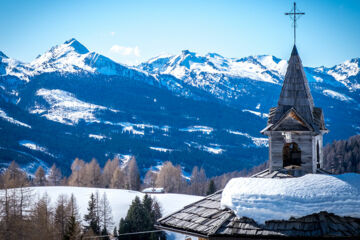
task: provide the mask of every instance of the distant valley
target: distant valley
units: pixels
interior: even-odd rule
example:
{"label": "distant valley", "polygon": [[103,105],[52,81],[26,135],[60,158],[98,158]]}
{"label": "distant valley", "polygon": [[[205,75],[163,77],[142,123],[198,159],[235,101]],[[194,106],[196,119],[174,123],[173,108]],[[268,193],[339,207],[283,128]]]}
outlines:
{"label": "distant valley", "polygon": [[[14,159],[31,174],[40,164],[46,168],[56,163],[66,175],[72,161],[77,157],[89,161],[94,157],[102,164],[109,158],[118,157],[125,166],[131,156],[135,156],[143,173],[150,168],[159,169],[164,161],[169,160],[184,167],[184,175],[189,174],[193,166],[203,166],[209,176],[259,165],[267,160],[267,139],[258,132],[266,125],[269,108],[276,106],[288,61],[267,55],[238,58],[229,58],[213,53],[202,56],[186,50],[177,55],[165,55],[156,57],[137,66],[128,66],[117,63],[106,57],[90,51],[74,38],[54,47],[30,63],[26,63],[10,58],[0,51],[0,159],[1,166],[5,167]],[[324,137],[326,143],[360,133],[360,58],[355,58],[330,68],[320,67],[305,67],[316,106],[323,108],[326,123],[331,132]]]}

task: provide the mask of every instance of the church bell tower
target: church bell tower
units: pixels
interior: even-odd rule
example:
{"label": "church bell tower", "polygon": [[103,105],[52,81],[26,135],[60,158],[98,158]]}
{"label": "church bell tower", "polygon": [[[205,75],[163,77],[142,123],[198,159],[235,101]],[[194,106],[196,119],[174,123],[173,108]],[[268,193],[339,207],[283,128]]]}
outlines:
{"label": "church bell tower", "polygon": [[293,21],[294,33],[294,46],[288,64],[287,70],[278,102],[277,106],[270,109],[268,121],[266,128],[261,131],[261,133],[267,135],[269,139],[269,171],[285,171],[289,174],[296,176],[300,176],[309,173],[315,173],[323,167],[323,135],[329,131],[325,127],[322,109],[315,107],[309,86],[295,42],[296,38],[296,21],[298,17],[305,14],[297,11],[295,2],[294,7],[292,11],[284,14],[290,15]]}
{"label": "church bell tower", "polygon": [[267,125],[261,132],[269,137],[269,168],[270,172],[281,169],[286,170],[291,174],[299,176],[308,173],[314,173],[323,166],[323,135],[329,131],[325,127],[322,109],[315,107],[306,76],[296,46],[294,45],[288,65],[277,107],[271,108]]}

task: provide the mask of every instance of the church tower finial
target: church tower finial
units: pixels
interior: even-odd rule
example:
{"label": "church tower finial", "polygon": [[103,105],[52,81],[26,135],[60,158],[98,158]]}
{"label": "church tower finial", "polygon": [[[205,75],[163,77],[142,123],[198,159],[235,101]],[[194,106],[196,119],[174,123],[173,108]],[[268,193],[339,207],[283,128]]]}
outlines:
{"label": "church tower finial", "polygon": [[293,9],[289,12],[284,14],[290,16],[291,20],[293,21],[294,35],[294,45],[296,45],[296,25],[297,27],[296,23],[297,19],[299,19],[302,15],[306,15],[304,14],[306,13],[297,11],[296,4],[296,2],[294,2],[294,4]]}

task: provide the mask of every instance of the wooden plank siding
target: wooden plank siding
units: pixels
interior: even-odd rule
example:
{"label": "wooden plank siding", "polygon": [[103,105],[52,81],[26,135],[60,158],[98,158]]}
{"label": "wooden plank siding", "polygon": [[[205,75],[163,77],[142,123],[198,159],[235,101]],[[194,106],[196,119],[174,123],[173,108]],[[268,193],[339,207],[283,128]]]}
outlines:
{"label": "wooden plank siding", "polygon": [[[314,137],[312,132],[308,132],[299,133],[295,132],[291,132],[291,142],[297,143],[301,151],[301,168],[306,172],[312,173],[316,171],[313,167],[314,157],[315,155],[313,145],[313,139]],[[270,167],[270,171],[278,170],[283,168],[283,148],[286,141],[282,131],[272,131],[269,135],[269,147]]]}

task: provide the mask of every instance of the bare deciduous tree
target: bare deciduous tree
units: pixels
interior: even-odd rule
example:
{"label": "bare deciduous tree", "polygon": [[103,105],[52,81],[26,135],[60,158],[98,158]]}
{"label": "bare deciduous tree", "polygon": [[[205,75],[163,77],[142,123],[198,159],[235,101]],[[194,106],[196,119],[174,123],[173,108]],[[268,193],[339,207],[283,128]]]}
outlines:
{"label": "bare deciduous tree", "polygon": [[47,181],[46,178],[45,172],[42,166],[39,166],[36,171],[35,173],[34,184],[34,185],[39,186],[45,186]]}
{"label": "bare deciduous tree", "polygon": [[183,186],[183,182],[182,173],[180,166],[175,167],[170,161],[164,163],[161,169],[158,174],[156,181],[156,186],[158,187],[162,187],[164,188],[166,192],[175,192],[177,193],[181,191]]}
{"label": "bare deciduous tree", "polygon": [[85,169],[85,163],[84,161],[77,158],[73,161],[73,162],[71,166],[72,173],[69,178],[68,180],[68,184],[71,186],[83,186],[84,184]]}
{"label": "bare deciduous tree", "polygon": [[115,171],[119,166],[119,159],[117,158],[112,159],[114,160],[108,160],[105,165],[101,176],[101,185],[106,188],[110,187],[111,182],[113,175]]}
{"label": "bare deciduous tree", "polygon": [[118,167],[117,167],[114,172],[111,181],[110,186],[111,188],[115,188],[120,189],[125,188],[125,175],[122,170]]}
{"label": "bare deciduous tree", "polygon": [[48,178],[48,184],[52,186],[56,186],[60,185],[62,179],[62,175],[60,169],[57,168],[55,164],[54,163],[49,171]]}
{"label": "bare deciduous tree", "polygon": [[92,187],[100,187],[101,175],[101,170],[99,165],[96,159],[94,157],[90,163],[86,164],[85,169],[85,177],[84,175],[85,183],[84,181],[85,186]]}
{"label": "bare deciduous tree", "polygon": [[135,190],[140,190],[140,175],[137,163],[135,157],[132,157],[126,169],[127,171],[126,170],[127,183],[128,189]]}
{"label": "bare deciduous tree", "polygon": [[99,207],[100,211],[100,223],[103,229],[107,230],[111,228],[113,224],[112,212],[110,204],[108,200],[105,191],[100,201]]}

